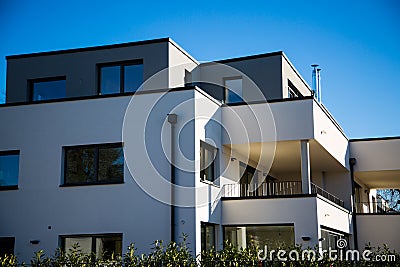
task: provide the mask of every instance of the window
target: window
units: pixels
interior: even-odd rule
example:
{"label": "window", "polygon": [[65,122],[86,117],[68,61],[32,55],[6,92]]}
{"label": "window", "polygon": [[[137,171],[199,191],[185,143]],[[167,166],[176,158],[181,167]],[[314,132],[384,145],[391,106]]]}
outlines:
{"label": "window", "polygon": [[14,250],[15,238],[13,237],[0,237],[0,257],[4,256],[5,255],[9,255],[14,254]]}
{"label": "window", "polygon": [[64,150],[65,156],[64,185],[70,185],[97,184],[115,183],[119,183],[123,182],[124,176],[124,156],[121,142],[114,144],[108,144],[94,145],[70,147],[65,147]]}
{"label": "window", "polygon": [[302,98],[303,96],[298,89],[294,86],[290,80],[288,80],[288,97],[291,98]]}
{"label": "window", "polygon": [[349,244],[348,240],[348,236],[343,234],[337,233],[337,232],[325,229],[321,229],[321,235],[322,249],[326,250],[330,249],[332,250],[336,250],[338,249],[337,245],[337,241],[340,239],[344,239],[348,242],[345,244]]}
{"label": "window", "polygon": [[201,140],[200,149],[201,149],[200,154],[200,172],[201,180],[204,181],[214,182],[216,174],[216,160],[218,149],[202,141]]}
{"label": "window", "polygon": [[97,257],[101,259],[109,259],[114,258],[122,255],[122,234],[105,234],[103,235],[88,235],[66,236],[61,236],[61,247],[67,254],[75,245],[79,244],[79,249],[83,252],[81,253],[87,254],[94,253]]}
{"label": "window", "polygon": [[0,151],[0,189],[15,189],[18,187],[19,165],[19,151]]}
{"label": "window", "polygon": [[29,81],[30,85],[31,99],[33,101],[37,101],[66,98],[66,77],[64,76],[62,77],[55,77],[39,79],[31,80]]}
{"label": "window", "polygon": [[209,223],[202,222],[201,225],[201,250],[204,251],[208,251],[215,247],[215,243],[216,231],[215,227],[216,225]]}
{"label": "window", "polygon": [[283,246],[289,246],[294,245],[294,225],[255,225],[253,226],[228,226],[224,227],[224,240],[227,240],[231,243],[239,248],[245,248],[251,245],[257,246],[262,248],[266,245],[268,246],[268,250],[276,249]]}
{"label": "window", "polygon": [[126,92],[136,92],[137,90],[143,82],[143,66],[142,62],[126,63],[115,64],[109,65],[99,66],[99,94],[105,95],[108,94],[114,94]]}
{"label": "window", "polygon": [[229,78],[224,78],[225,96],[225,103],[238,103],[243,102],[242,77],[231,77]]}

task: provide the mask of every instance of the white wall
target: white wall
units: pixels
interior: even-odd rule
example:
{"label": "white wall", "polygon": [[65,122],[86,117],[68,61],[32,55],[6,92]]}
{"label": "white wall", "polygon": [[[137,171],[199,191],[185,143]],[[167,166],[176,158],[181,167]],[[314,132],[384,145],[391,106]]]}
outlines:
{"label": "white wall", "polygon": [[333,157],[344,167],[349,168],[348,157],[349,159],[348,143],[348,139],[337,127],[329,118],[320,106],[313,100],[313,107],[314,129],[314,136],[315,140],[321,144],[329,153]]}
{"label": "white wall", "polygon": [[250,142],[255,143],[259,142],[280,141],[311,139],[313,138],[312,103],[313,100],[301,100],[297,101],[280,102],[267,104],[256,104],[245,106],[222,107],[222,116],[224,124],[227,128],[227,132],[230,134],[229,138],[225,135],[223,140],[224,144],[241,144]]}
{"label": "white wall", "polygon": [[[295,244],[302,244],[306,247],[314,247],[318,242],[319,235],[318,228],[318,222],[316,198],[310,197],[306,197],[304,198],[292,198],[260,199],[252,199],[224,200],[222,204],[222,221],[224,225],[266,224],[273,224],[294,223],[295,231]],[[311,241],[303,241],[301,236],[307,236],[311,237]]]}
{"label": "white wall", "polygon": [[394,170],[399,170],[400,166],[400,139],[388,139],[386,140],[378,140],[356,141],[350,142],[350,147],[351,157],[356,158],[357,162],[353,169],[356,171],[371,171]]}
{"label": "white wall", "polygon": [[396,215],[375,215],[365,214],[363,215],[357,215],[357,222],[358,244],[360,249],[364,248],[366,244],[371,243],[371,246],[376,247],[378,246],[383,247],[383,244],[386,244],[392,250],[396,250],[397,253],[400,252],[400,241],[399,237],[398,232],[400,228],[400,216]]}
{"label": "white wall", "polygon": [[294,69],[294,67],[287,58],[285,55],[283,58],[282,56],[282,67],[283,73],[282,77],[283,81],[282,80],[283,88],[283,96],[284,98],[288,98],[288,80],[290,80],[294,86],[298,89],[303,96],[310,96],[311,94],[311,89],[302,78],[298,73],[298,71]]}
{"label": "white wall", "polygon": [[[170,206],[153,199],[136,184],[125,165],[125,183],[116,185],[60,187],[62,174],[62,146],[118,142],[122,142],[122,125],[125,113],[130,97],[113,97],[113,98],[5,107],[0,109],[0,120],[4,126],[0,134],[0,150],[20,150],[19,190],[0,192],[0,213],[4,215],[0,221],[0,236],[16,236],[15,251],[20,260],[28,260],[33,256],[33,252],[42,249],[51,254],[59,244],[58,235],[80,234],[123,233],[123,245],[124,251],[131,242],[135,242],[139,252],[146,252],[151,248],[150,244],[157,239],[170,240]],[[135,134],[143,137],[145,127],[149,131],[146,137],[151,145],[148,152],[156,164],[160,173],[154,172],[150,169],[145,169],[146,179],[158,179],[155,175],[164,175],[169,178],[169,164],[160,145],[161,128],[171,108],[188,99],[193,98],[193,91],[171,93],[155,107],[147,120],[134,114],[130,119],[135,117],[141,119],[131,121],[133,139],[124,143],[125,148],[144,140],[135,138]],[[139,99],[144,106],[150,105],[156,94],[139,95]],[[177,111],[179,118],[193,117],[194,108],[192,104],[192,111],[182,108]],[[145,167],[144,154],[138,153],[138,161],[132,167],[137,170]],[[183,139],[183,153],[193,153],[193,146],[185,145],[187,140]],[[182,229],[193,237],[194,228]],[[30,245],[29,240],[41,240],[39,245]],[[159,186],[160,195],[170,192]],[[194,175],[186,174],[187,180],[194,180]],[[147,122],[146,127],[139,123]]]}
{"label": "white wall", "polygon": [[168,46],[168,62],[169,70],[169,88],[181,87],[184,86],[185,76],[185,71],[191,72],[199,63],[173,41],[171,39]]}
{"label": "white wall", "polygon": [[322,197],[318,196],[317,198],[318,220],[318,224],[324,226],[346,233],[351,234],[352,232],[352,216],[349,211],[345,209],[332,204],[327,200]]}

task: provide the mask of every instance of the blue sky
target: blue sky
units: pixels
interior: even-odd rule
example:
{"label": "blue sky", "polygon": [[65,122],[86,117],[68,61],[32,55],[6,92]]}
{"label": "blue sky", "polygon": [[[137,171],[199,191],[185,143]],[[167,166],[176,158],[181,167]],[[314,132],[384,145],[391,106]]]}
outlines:
{"label": "blue sky", "polygon": [[5,89],[6,66],[5,55],[110,44],[164,37],[171,37],[198,60],[207,61],[275,51],[282,50],[309,84],[311,84],[311,63],[319,63],[322,69],[322,101],[342,126],[349,138],[392,136],[400,136],[400,41],[400,2],[396,0],[356,1],[231,1],[227,2],[217,1],[101,1],[42,1],[0,0],[0,90]]}

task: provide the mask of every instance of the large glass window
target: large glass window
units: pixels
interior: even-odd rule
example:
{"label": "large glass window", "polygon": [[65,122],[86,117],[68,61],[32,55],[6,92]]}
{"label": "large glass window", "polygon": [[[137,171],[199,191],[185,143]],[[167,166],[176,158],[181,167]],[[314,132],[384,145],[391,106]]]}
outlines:
{"label": "large glass window", "polygon": [[321,237],[322,249],[327,250],[331,249],[332,250],[336,250],[338,249],[337,245],[337,241],[340,239],[343,239],[347,241],[346,244],[350,244],[348,242],[348,235],[346,235],[329,230],[325,229],[321,229]]}
{"label": "large glass window", "polygon": [[19,151],[0,151],[0,189],[15,188],[19,187],[18,186],[19,166]]}
{"label": "large glass window", "polygon": [[218,150],[214,147],[202,141],[201,140],[200,149],[201,147],[200,158],[200,172],[201,180],[204,181],[214,182],[214,181],[216,177],[216,166],[217,168],[216,159]]}
{"label": "large glass window", "polygon": [[254,226],[228,226],[224,227],[225,240],[227,240],[231,243],[239,248],[245,248],[251,245],[257,246],[262,248],[266,245],[268,246],[268,250],[275,249],[285,246],[289,246],[294,245],[294,225],[256,225]]}
{"label": "large glass window", "polygon": [[201,250],[204,251],[208,251],[215,247],[215,243],[216,231],[215,226],[214,224],[202,222],[201,225]]}
{"label": "large glass window", "polygon": [[225,94],[225,102],[228,103],[238,103],[243,102],[242,77],[232,77],[230,78],[225,78],[224,80]]}
{"label": "large glass window", "polygon": [[0,257],[4,256],[5,255],[9,255],[14,254],[15,237],[0,237]]}
{"label": "large glass window", "polygon": [[122,234],[109,234],[105,235],[96,235],[88,236],[90,235],[70,236],[61,236],[62,248],[67,254],[74,246],[78,245],[81,252],[85,254],[89,254],[94,253],[98,258],[103,259],[107,259],[114,258],[122,255]]}
{"label": "large glass window", "polygon": [[65,163],[64,184],[67,185],[95,184],[110,183],[116,183],[123,182],[124,176],[124,156],[121,142],[116,144],[94,145],[87,146],[67,147],[64,148],[65,154]]}
{"label": "large glass window", "polygon": [[103,95],[108,94],[113,94],[127,92],[136,92],[137,90],[143,82],[143,63],[125,63],[109,65],[99,67],[99,73],[100,77],[99,86],[99,93]]}
{"label": "large glass window", "polygon": [[66,97],[66,77],[53,77],[51,78],[46,78],[42,79],[30,80],[31,96],[31,101],[38,101],[56,99],[61,99]]}

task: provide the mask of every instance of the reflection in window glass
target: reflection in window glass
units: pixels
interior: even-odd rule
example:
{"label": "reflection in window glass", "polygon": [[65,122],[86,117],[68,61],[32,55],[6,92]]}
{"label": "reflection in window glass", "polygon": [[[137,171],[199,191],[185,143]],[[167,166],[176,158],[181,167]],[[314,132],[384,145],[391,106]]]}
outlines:
{"label": "reflection in window glass", "polygon": [[64,248],[67,253],[71,250],[69,249],[73,249],[74,245],[79,245],[79,248],[83,254],[90,254],[92,251],[92,238],[90,237],[65,237],[63,241],[64,243]]}
{"label": "reflection in window glass", "polygon": [[124,64],[109,66],[102,66],[99,68],[100,82],[100,94],[113,94],[127,92],[136,92],[138,88],[139,88],[143,81],[143,64],[134,64],[122,63]]}
{"label": "reflection in window glass", "polygon": [[225,94],[226,103],[234,103],[243,102],[242,96],[243,98],[242,85],[242,78],[238,78],[234,79],[233,78],[231,79],[226,79],[225,82],[226,93]]}
{"label": "reflection in window glass", "polygon": [[121,181],[123,178],[123,172],[124,160],[122,147],[115,148],[99,148],[98,181]]}
{"label": "reflection in window glass", "polygon": [[134,65],[130,65],[124,66],[124,92],[136,92],[138,88],[139,88],[143,81],[143,64],[136,64]]}
{"label": "reflection in window glass", "polygon": [[98,259],[108,259],[115,258],[122,255],[122,234],[110,234],[110,235],[80,236],[66,237],[62,237],[63,250],[67,253],[72,249],[74,245],[78,244],[80,249],[82,253],[87,254],[94,253]]}
{"label": "reflection in window glass", "polygon": [[65,98],[66,96],[66,82],[65,78],[59,80],[39,81],[33,81],[31,82],[32,94],[32,100],[35,101],[58,99]]}
{"label": "reflection in window glass", "polygon": [[215,247],[215,226],[214,224],[206,223],[202,223],[201,226],[201,250],[204,251],[208,251]]}
{"label": "reflection in window glass", "polygon": [[96,152],[94,148],[77,148],[73,149],[66,149],[66,173],[65,180],[69,183],[86,183],[95,182],[95,162]]}
{"label": "reflection in window glass", "polygon": [[268,250],[275,249],[285,246],[289,246],[294,245],[294,226],[276,226],[263,225],[259,226],[236,226],[232,227],[230,226],[224,228],[225,234],[225,238],[234,245],[235,245],[239,248],[245,248],[248,246],[252,245],[260,247],[268,246]]}
{"label": "reflection in window glass", "polygon": [[19,166],[19,152],[0,152],[0,187],[7,186],[17,186],[18,184]]}
{"label": "reflection in window glass", "polygon": [[112,94],[119,93],[120,91],[120,66],[110,66],[106,67],[102,67],[100,70],[100,78],[101,76],[100,85],[100,90],[101,94]]}
{"label": "reflection in window glass", "polygon": [[65,165],[64,184],[68,185],[73,185],[105,183],[112,183],[123,182],[124,174],[123,168],[124,166],[124,159],[122,147],[122,144],[107,144],[103,145],[96,145],[72,147],[65,147]]}
{"label": "reflection in window glass", "polygon": [[204,142],[201,142],[200,147],[201,148],[200,155],[200,172],[201,180],[205,180],[208,181],[213,182],[215,179],[216,161],[215,161],[217,154],[217,148],[214,147]]}

